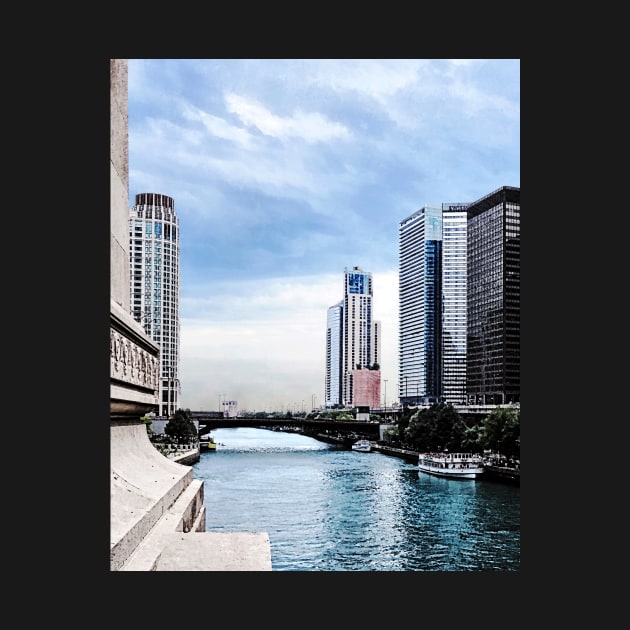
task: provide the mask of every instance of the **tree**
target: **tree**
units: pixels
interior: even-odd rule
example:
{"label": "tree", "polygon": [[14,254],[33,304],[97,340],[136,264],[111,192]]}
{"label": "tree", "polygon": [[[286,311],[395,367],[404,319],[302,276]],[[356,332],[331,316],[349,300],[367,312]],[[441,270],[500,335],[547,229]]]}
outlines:
{"label": "tree", "polygon": [[395,425],[388,428],[384,433],[390,443],[396,445],[400,443],[400,434],[399,427]]}
{"label": "tree", "polygon": [[198,433],[192,418],[192,412],[188,409],[178,409],[165,426],[163,432],[177,443],[189,442],[192,439],[197,438]]}
{"label": "tree", "polygon": [[437,405],[437,412],[436,431],[438,440],[441,445],[443,450],[447,449],[451,452],[463,452],[462,444],[465,433],[466,426],[461,417],[451,404],[441,403]]}
{"label": "tree", "polygon": [[434,406],[427,409],[418,410],[413,414],[409,420],[409,425],[404,431],[403,435],[405,443],[412,445],[416,450],[423,451],[435,451],[439,448],[434,439],[435,434],[436,418],[437,415]]}
{"label": "tree", "polygon": [[478,433],[478,442],[480,447],[485,450],[490,450],[501,454],[506,457],[520,459],[520,408],[509,406],[511,407],[500,407],[494,410],[485,418],[480,427]]}
{"label": "tree", "polygon": [[446,450],[453,452],[461,452],[466,441],[466,425],[457,411],[451,404],[437,403],[428,408],[416,411],[411,417],[408,425],[403,434],[406,442],[410,444],[417,450],[425,452],[440,452]]}

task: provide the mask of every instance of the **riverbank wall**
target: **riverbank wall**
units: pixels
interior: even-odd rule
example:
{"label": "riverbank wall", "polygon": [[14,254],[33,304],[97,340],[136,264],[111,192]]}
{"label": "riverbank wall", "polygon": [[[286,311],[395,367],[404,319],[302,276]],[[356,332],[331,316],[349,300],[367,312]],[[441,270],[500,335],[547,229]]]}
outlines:
{"label": "riverbank wall", "polygon": [[[484,471],[481,479],[504,482],[520,486],[520,468],[507,467],[490,465],[484,465]],[[411,450],[396,448],[384,445],[373,443],[372,450],[378,452],[388,455],[398,457],[414,464],[418,463],[419,452]]]}
{"label": "riverbank wall", "polygon": [[488,479],[494,480],[517,485],[520,485],[520,468],[501,467],[501,466],[484,465],[484,477]]}

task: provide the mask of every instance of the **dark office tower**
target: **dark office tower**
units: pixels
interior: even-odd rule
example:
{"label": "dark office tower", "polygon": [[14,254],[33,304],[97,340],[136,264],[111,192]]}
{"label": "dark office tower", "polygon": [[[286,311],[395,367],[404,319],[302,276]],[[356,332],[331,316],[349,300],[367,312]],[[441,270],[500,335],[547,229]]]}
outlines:
{"label": "dark office tower", "polygon": [[180,391],[178,372],[180,344],[180,319],[179,307],[180,289],[179,246],[179,220],[175,212],[173,198],[162,194],[144,193],[135,195],[135,205],[130,209],[129,220],[130,234],[131,312],[135,320],[141,323],[147,335],[160,346],[159,416],[170,416],[179,408]]}
{"label": "dark office tower", "polygon": [[467,385],[467,394],[470,402],[480,404],[502,404],[520,401],[520,188],[505,186],[468,205],[468,280]]}

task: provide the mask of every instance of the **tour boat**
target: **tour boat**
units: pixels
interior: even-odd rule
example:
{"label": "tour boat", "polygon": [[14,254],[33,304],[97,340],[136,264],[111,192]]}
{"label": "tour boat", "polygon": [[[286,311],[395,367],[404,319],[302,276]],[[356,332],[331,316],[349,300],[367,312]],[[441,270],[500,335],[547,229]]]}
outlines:
{"label": "tour boat", "polygon": [[200,451],[216,451],[216,444],[213,437],[205,435],[207,436],[201,436],[199,442]]}
{"label": "tour boat", "polygon": [[370,441],[366,439],[360,439],[352,444],[351,449],[355,451],[362,452],[370,452],[372,447]]}
{"label": "tour boat", "polygon": [[484,470],[482,456],[465,453],[449,453],[424,453],[419,455],[418,466],[420,471],[438,476],[463,479],[475,479],[483,474]]}

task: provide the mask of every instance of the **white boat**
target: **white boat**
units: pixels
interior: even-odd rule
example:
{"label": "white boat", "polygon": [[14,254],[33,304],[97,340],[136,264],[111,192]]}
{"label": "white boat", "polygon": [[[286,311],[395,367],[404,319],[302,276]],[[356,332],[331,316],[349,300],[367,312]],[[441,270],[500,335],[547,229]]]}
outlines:
{"label": "white boat", "polygon": [[355,442],[351,445],[352,450],[360,452],[370,452],[372,447],[371,442],[366,439],[360,439]]}
{"label": "white boat", "polygon": [[420,471],[438,476],[463,479],[475,479],[483,474],[484,470],[482,456],[465,453],[424,453],[419,455],[418,467]]}

